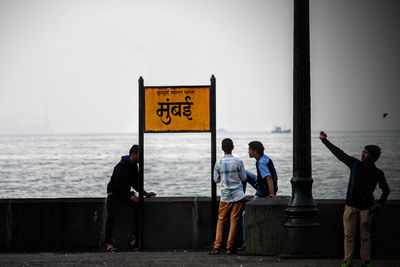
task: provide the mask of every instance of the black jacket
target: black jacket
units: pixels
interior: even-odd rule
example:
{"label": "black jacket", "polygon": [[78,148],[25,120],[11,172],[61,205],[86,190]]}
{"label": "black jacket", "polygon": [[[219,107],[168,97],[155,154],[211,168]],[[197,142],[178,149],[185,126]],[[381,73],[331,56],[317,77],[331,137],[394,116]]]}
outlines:
{"label": "black jacket", "polygon": [[[256,163],[257,175],[257,184],[263,192],[264,191],[267,196],[271,194],[269,191],[269,187],[268,184],[267,179],[263,179],[259,169],[259,161],[258,159]],[[269,160],[267,164],[267,167],[269,170],[273,182],[274,194],[276,194],[278,190],[278,178],[277,173],[272,160],[271,160],[268,156]]]}
{"label": "black jacket", "polygon": [[375,164],[369,165],[365,165],[359,160],[348,155],[340,149],[331,143],[327,139],[321,140],[326,146],[337,158],[348,166],[351,170],[346,199],[346,204],[355,208],[362,210],[369,209],[374,203],[374,198],[373,193],[378,183],[382,190],[382,194],[378,202],[379,205],[383,206],[390,192],[390,190],[382,170],[378,169]]}
{"label": "black jacket", "polygon": [[129,156],[123,156],[120,161],[114,168],[113,173],[109,182],[107,186],[107,192],[108,194],[112,193],[114,195],[125,196],[129,197],[130,195],[131,187],[139,193],[139,178],[138,167],[136,163],[132,163],[129,159]]}

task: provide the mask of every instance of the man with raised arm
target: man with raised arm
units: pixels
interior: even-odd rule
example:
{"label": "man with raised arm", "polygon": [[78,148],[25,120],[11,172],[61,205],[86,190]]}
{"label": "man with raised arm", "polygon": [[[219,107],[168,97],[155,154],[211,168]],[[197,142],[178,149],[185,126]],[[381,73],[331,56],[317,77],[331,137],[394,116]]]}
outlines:
{"label": "man with raised arm", "polygon": [[[370,266],[370,254],[371,238],[370,238],[372,214],[378,208],[383,206],[390,192],[390,190],[384,175],[383,171],[376,167],[375,162],[379,159],[381,152],[380,148],[375,145],[367,145],[362,152],[361,161],[348,155],[329,141],[325,132],[321,130],[320,137],[322,142],[336,157],[350,168],[350,176],[346,198],[346,203],[343,216],[344,234],[344,260],[342,267],[352,266],[352,262],[354,251],[354,245],[357,226],[358,221],[361,241],[360,253],[360,257],[362,261],[362,266],[366,267]],[[378,183],[382,191],[380,199],[375,204],[373,193]]]}

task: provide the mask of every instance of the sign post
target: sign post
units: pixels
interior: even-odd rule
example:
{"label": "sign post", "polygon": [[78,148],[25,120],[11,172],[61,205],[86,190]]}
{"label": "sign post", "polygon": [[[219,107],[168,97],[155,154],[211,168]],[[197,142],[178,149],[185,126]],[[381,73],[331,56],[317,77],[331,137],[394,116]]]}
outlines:
{"label": "sign post", "polygon": [[142,77],[139,78],[139,184],[139,214],[138,218],[139,232],[138,246],[141,251],[143,249],[144,209],[143,193],[144,175],[143,169],[144,165],[144,133],[187,132],[211,132],[211,187],[212,201],[211,206],[212,234],[214,234],[216,221],[216,185],[213,179],[213,170],[215,165],[216,159],[216,93],[215,95],[216,81],[213,74],[210,80],[211,85],[185,86],[144,86],[144,81]]}
{"label": "sign post", "polygon": [[216,184],[214,180],[214,169],[216,161],[216,80],[213,74],[211,78],[210,97],[210,122],[211,130],[210,128],[211,134],[211,225],[210,223],[211,231],[211,241],[215,236],[217,218],[217,214],[218,210],[217,211],[216,188]]}
{"label": "sign post", "polygon": [[138,96],[139,104],[139,196],[138,221],[138,227],[139,235],[138,246],[139,250],[143,250],[143,240],[144,218],[144,201],[143,197],[144,183],[144,115],[143,117],[144,111],[144,81],[141,76],[139,79],[139,98]]}

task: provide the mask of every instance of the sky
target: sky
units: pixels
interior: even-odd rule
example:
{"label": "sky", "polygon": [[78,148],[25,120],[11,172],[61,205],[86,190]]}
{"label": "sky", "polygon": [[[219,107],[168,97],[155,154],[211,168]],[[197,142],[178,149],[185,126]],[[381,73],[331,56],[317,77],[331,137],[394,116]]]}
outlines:
{"label": "sky", "polygon": [[[287,128],[292,128],[293,56],[293,1],[285,0],[109,0],[0,0],[0,134],[65,133],[130,133],[138,131],[138,79],[142,75],[145,86],[208,85],[212,74],[216,77],[217,128],[235,131],[269,131],[277,125]],[[398,87],[400,83],[400,38],[398,32],[400,25],[400,0],[310,0],[310,8],[312,129],[359,131],[368,130],[400,130],[400,112]],[[382,113],[389,113],[384,119]]]}

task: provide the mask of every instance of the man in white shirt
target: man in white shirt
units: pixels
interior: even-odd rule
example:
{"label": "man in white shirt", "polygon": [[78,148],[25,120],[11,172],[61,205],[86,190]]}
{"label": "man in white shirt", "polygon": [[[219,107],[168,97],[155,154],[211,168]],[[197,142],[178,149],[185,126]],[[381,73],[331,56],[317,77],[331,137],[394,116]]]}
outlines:
{"label": "man in white shirt", "polygon": [[244,200],[245,196],[242,182],[246,181],[246,172],[242,161],[231,154],[234,147],[231,139],[225,138],[222,142],[222,149],[225,155],[220,160],[216,162],[214,172],[214,181],[221,184],[221,197],[219,207],[218,221],[216,231],[216,236],[213,249],[209,254],[219,254],[221,246],[222,246],[223,230],[226,223],[230,217],[230,228],[227,243],[227,247],[226,254],[235,254],[237,251],[235,240],[237,235],[237,228],[240,223],[240,219],[244,206]]}

